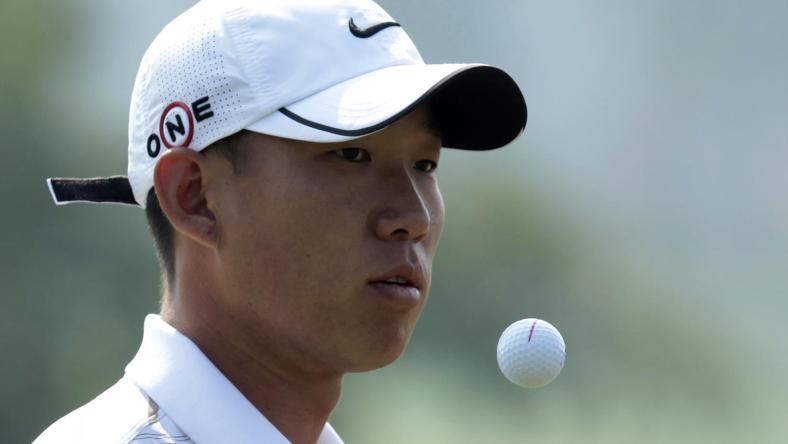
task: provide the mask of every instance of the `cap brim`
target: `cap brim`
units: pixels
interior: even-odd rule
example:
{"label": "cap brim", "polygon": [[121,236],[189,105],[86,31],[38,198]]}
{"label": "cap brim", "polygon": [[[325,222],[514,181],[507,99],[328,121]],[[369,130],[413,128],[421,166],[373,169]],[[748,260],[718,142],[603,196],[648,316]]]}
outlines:
{"label": "cap brim", "polygon": [[250,131],[292,139],[324,143],[351,140],[379,131],[428,100],[445,147],[475,150],[495,149],[510,143],[522,133],[527,119],[527,111],[523,94],[512,78],[502,70],[488,65],[474,64],[414,64],[393,66],[373,71],[338,84],[283,108],[246,127]]}

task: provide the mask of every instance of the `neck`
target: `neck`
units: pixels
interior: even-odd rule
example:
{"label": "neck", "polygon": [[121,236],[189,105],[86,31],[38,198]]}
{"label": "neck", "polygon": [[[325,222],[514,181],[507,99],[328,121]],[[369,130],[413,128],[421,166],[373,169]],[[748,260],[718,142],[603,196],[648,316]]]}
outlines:
{"label": "neck", "polygon": [[[341,395],[342,374],[334,372],[318,372],[282,358],[276,351],[276,346],[265,339],[244,337],[236,321],[217,305],[219,290],[202,274],[203,279],[188,285],[189,279],[178,280],[162,308],[162,318],[195,343],[206,356],[239,391],[293,444],[314,444],[317,440]],[[175,275],[184,276],[183,270],[178,270]]]}
{"label": "neck", "polygon": [[342,375],[316,375],[283,366],[270,357],[251,353],[217,331],[208,329],[191,329],[185,332],[180,328],[187,328],[176,324],[176,328],[190,338],[235,387],[290,441],[295,444],[315,443],[339,400],[341,392]]}

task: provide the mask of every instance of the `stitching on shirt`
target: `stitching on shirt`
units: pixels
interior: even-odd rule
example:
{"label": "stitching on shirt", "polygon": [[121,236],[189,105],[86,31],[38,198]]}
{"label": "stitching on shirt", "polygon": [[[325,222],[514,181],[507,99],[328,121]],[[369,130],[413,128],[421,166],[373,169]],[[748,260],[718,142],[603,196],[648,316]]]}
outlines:
{"label": "stitching on shirt", "polygon": [[150,398],[148,398],[149,404],[149,414],[147,418],[134,426],[127,432],[119,442],[121,444],[128,444],[137,438],[137,435],[146,427],[158,421],[159,421],[158,412],[159,414],[159,406]]}
{"label": "stitching on shirt", "polygon": [[180,435],[174,436],[162,433],[141,433],[134,436],[134,441],[141,439],[146,439],[161,440],[168,443],[180,442],[184,442],[191,443],[192,439],[185,435]]}

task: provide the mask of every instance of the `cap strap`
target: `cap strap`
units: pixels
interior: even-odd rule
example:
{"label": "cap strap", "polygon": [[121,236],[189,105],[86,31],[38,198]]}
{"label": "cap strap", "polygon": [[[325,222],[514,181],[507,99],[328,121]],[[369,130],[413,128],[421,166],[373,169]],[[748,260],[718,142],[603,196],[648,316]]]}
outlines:
{"label": "cap strap", "polygon": [[71,178],[50,178],[46,180],[53,199],[58,206],[76,202],[101,203],[112,203],[139,206],[135,199],[127,176],[113,176],[111,177],[87,178],[83,179]]}

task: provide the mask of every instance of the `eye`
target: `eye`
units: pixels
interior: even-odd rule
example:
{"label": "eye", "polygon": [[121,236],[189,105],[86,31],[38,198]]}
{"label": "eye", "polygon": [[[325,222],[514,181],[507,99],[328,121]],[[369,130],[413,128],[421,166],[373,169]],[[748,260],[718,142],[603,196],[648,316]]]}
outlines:
{"label": "eye", "polygon": [[414,168],[420,171],[428,173],[432,173],[436,170],[438,165],[435,161],[424,159],[426,160],[421,160],[415,163]]}
{"label": "eye", "polygon": [[359,162],[372,161],[368,151],[360,148],[343,148],[333,151],[336,155],[345,160],[352,162]]}

